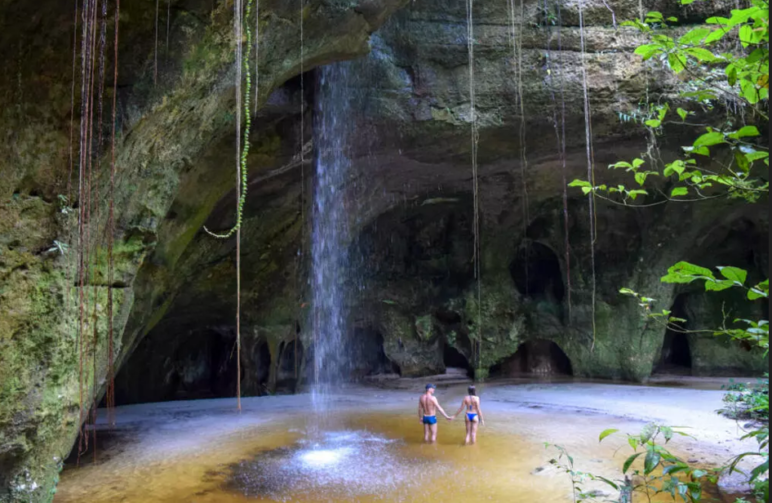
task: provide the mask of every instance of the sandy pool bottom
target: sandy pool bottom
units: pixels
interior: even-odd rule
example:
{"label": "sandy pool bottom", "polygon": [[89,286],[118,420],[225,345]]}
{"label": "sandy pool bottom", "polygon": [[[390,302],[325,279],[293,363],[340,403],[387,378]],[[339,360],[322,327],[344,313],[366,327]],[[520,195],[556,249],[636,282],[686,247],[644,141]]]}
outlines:
{"label": "sandy pool bottom", "polygon": [[[527,412],[498,415],[481,429],[478,445],[463,447],[464,425],[461,418],[451,423],[441,420],[438,444],[424,445],[422,427],[413,415],[385,411],[378,413],[343,413],[326,416],[322,421],[293,412],[256,424],[248,424],[208,436],[194,422],[174,428],[142,431],[141,439],[126,438],[115,446],[106,446],[102,459],[64,471],[55,502],[131,503],[148,502],[174,503],[313,502],[411,502],[442,501],[446,503],[495,502],[528,503],[571,502],[569,479],[548,463],[557,453],[544,447],[545,439],[565,445],[577,461],[578,469],[613,478],[630,452],[623,436],[598,445],[598,432],[610,426],[634,433],[642,426],[638,422],[584,415],[554,415]],[[223,415],[214,422],[220,424],[245,420],[242,416]],[[604,491],[614,497],[610,488]]]}

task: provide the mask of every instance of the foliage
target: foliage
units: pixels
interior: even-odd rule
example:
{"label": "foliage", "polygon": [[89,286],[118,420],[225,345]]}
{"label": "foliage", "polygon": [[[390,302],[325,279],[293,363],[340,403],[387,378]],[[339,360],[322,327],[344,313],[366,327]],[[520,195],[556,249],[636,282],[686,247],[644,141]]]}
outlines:
{"label": "foliage", "polygon": [[[716,474],[700,469],[693,468],[686,462],[671,453],[665,446],[677,435],[690,436],[677,428],[653,424],[649,424],[637,435],[627,435],[627,443],[633,451],[626,459],[621,469],[621,480],[613,481],[593,474],[577,471],[573,459],[563,447],[547,445],[558,450],[559,456],[549,462],[562,470],[571,477],[575,503],[599,501],[596,491],[583,491],[584,484],[588,481],[599,481],[614,489],[619,495],[617,499],[604,498],[603,501],[614,503],[632,503],[633,500],[650,502],[659,495],[669,495],[673,501],[682,501],[686,503],[695,503],[702,500],[702,482],[708,480],[714,483],[717,479]],[[600,433],[599,442],[619,432],[615,428]],[[635,468],[636,462],[643,461],[643,465]]]}
{"label": "foliage", "polygon": [[[766,112],[769,94],[769,8],[766,0],[750,0],[748,8],[732,10],[729,18],[717,16],[707,19],[706,24],[689,30],[676,38],[670,28],[678,19],[650,11],[645,18],[622,23],[645,34],[649,41],[634,51],[645,61],[653,61],[677,74],[684,74],[679,106],[668,103],[647,103],[636,111],[620,114],[620,121],[642,124],[650,135],[648,150],[637,158],[612,164],[608,168],[630,173],[636,182],[634,186],[594,184],[594,180],[574,180],[569,186],[580,188],[585,195],[625,206],[637,206],[727,198],[756,203],[768,194],[769,151],[757,126],[745,122],[746,117],[768,119]],[[661,279],[663,283],[684,284],[703,281],[707,292],[743,288],[749,301],[768,300],[769,281],[747,286],[747,271],[731,266],[719,267],[717,272],[686,262],[678,262]],[[745,458],[761,458],[748,477],[757,497],[765,502],[769,502],[769,480],[768,425],[761,425],[742,438],[757,440],[759,450],[743,453],[733,459],[727,469],[729,473],[738,471],[738,463]],[[769,320],[736,319],[729,327],[725,316],[723,326],[705,332],[722,335],[769,351]],[[646,454],[640,489],[651,490],[646,481],[656,465],[664,459],[663,476],[681,472],[696,483],[707,474],[692,471],[668,457],[640,437],[632,437],[631,447],[645,449],[634,457]],[[656,138],[664,133],[665,126],[692,128],[695,139],[682,149],[682,155],[670,162],[664,162],[659,154]],[[657,320],[669,329],[691,333],[683,328],[684,319],[672,316],[671,310],[653,311],[654,299],[623,287],[621,293],[635,297],[647,318]],[[769,415],[768,392],[748,393],[737,391],[730,400],[762,418]],[[699,501],[698,488],[678,482],[662,478],[658,491],[667,488],[685,501]],[[710,114],[722,102],[725,107],[743,113]],[[696,117],[705,117],[709,124],[692,122]],[[686,6],[696,0],[680,0]],[[569,469],[573,479],[573,462]]]}
{"label": "foliage", "polygon": [[757,420],[769,420],[769,383],[768,374],[766,374],[766,379],[757,379],[756,384],[752,385],[732,380],[730,380],[730,384],[721,388],[727,391],[723,399],[725,407],[719,410],[718,412],[732,419]]}
{"label": "foliage", "polygon": [[[667,274],[661,278],[662,283],[679,284],[685,284],[697,281],[705,281],[705,291],[721,291],[731,288],[741,288],[747,291],[746,298],[751,301],[762,299],[767,300],[769,295],[769,279],[751,287],[746,286],[747,271],[734,267],[718,267],[719,278],[708,269],[687,262],[681,261],[669,268]],[[736,340],[747,342],[768,351],[769,347],[769,325],[768,320],[761,320],[735,319],[734,323],[741,326],[727,327],[725,321],[723,326],[708,332],[717,335],[726,335]],[[687,320],[671,316],[671,310],[664,309],[660,312],[653,312],[652,307],[656,299],[644,296],[628,288],[621,288],[620,293],[633,296],[644,310],[648,318],[662,321],[669,329],[686,333],[681,324]]]}
{"label": "foliage", "polygon": [[[660,203],[671,201],[700,200],[721,197],[739,198],[753,203],[768,193],[769,185],[760,172],[769,170],[769,148],[759,143],[761,134],[756,126],[736,123],[737,116],[720,117],[715,124],[696,124],[686,121],[703,109],[712,110],[719,101],[749,111],[749,115],[767,119],[766,112],[769,90],[769,10],[766,0],[752,0],[749,8],[732,10],[730,18],[710,17],[703,26],[692,29],[677,38],[670,36],[669,24],[677,22],[675,17],[664,18],[660,12],[649,12],[644,20],[627,21],[622,25],[636,28],[649,37],[649,43],[639,46],[635,52],[645,60],[657,61],[677,74],[684,73],[690,78],[680,94],[686,108],[672,106],[668,103],[655,104],[647,103],[643,110],[620,115],[621,121],[643,122],[653,139],[662,134],[665,125],[694,128],[696,137],[691,145],[682,147],[684,156],[667,163],[660,159],[654,142],[642,157],[609,165],[610,169],[623,169],[633,175],[637,186],[594,184],[589,180],[574,180],[569,186],[581,188],[583,192],[620,204],[628,205],[648,195]],[[743,51],[723,52],[722,48],[731,38],[739,38]],[[649,177],[663,179],[662,188],[646,189],[645,185]],[[682,0],[682,4],[690,4],[695,0]]]}

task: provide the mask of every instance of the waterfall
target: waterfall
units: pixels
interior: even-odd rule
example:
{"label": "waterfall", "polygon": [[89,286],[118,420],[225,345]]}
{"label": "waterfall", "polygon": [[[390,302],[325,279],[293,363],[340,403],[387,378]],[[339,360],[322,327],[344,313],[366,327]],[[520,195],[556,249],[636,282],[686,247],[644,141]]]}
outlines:
{"label": "waterfall", "polygon": [[313,399],[316,410],[324,410],[332,385],[342,380],[346,362],[345,339],[347,314],[345,306],[347,271],[350,270],[347,249],[349,238],[349,221],[353,207],[349,203],[344,190],[351,171],[351,143],[354,122],[352,114],[351,63],[340,63],[320,68],[314,123],[315,162],[316,176],[313,196],[312,267],[310,279],[312,294],[312,314],[311,325],[313,345],[313,368],[309,369],[313,388]]}

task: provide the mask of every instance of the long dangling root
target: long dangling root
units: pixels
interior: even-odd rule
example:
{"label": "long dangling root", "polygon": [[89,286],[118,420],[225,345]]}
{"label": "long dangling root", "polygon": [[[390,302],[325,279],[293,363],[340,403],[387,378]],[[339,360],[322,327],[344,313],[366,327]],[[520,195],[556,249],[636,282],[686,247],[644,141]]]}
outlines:
{"label": "long dangling root", "polygon": [[482,362],[482,313],[481,290],[481,259],[480,255],[481,249],[479,189],[478,166],[478,154],[479,132],[477,118],[474,73],[474,19],[473,14],[474,0],[467,0],[466,6],[467,10],[467,33],[469,68],[469,86],[470,106],[472,165],[473,176],[474,212],[474,275],[477,281],[477,321],[476,326],[477,330],[476,341],[472,345],[472,360],[476,370],[480,369]]}
{"label": "long dangling root", "polygon": [[[585,55],[586,55],[585,46],[584,21],[583,14],[584,0],[579,3],[580,38],[581,46],[582,77],[584,101],[585,129],[586,141],[587,169],[587,180],[594,184],[594,180],[592,135],[591,116],[587,82]],[[596,339],[596,278],[595,255],[596,225],[595,202],[595,196],[593,191],[588,197],[589,207],[590,231],[590,241],[592,284],[592,293],[591,297],[592,309],[592,342],[591,351],[594,350]]]}

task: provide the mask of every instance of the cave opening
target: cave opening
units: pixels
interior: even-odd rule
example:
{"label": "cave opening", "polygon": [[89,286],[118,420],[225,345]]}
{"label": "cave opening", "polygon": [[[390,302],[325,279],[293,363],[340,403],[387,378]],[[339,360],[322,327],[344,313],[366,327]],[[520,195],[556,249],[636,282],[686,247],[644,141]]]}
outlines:
{"label": "cave opening", "polygon": [[235,342],[235,334],[228,327],[208,327],[203,329],[180,330],[179,335],[172,337],[166,330],[157,330],[146,337],[119,371],[115,379],[115,395],[116,405],[121,405],[165,401],[227,397],[232,396],[236,388],[236,362],[229,352]]}
{"label": "cave opening", "polygon": [[370,326],[362,326],[354,328],[349,345],[349,359],[348,378],[357,381],[367,376],[391,374],[400,374],[399,367],[388,358],[384,349],[384,338],[380,331]]}
{"label": "cave opening", "polygon": [[[687,323],[681,322],[667,329],[664,338],[659,360],[655,366],[655,373],[673,374],[680,375],[691,375],[692,371],[692,356],[689,341],[687,334],[681,332],[687,328]],[[689,319],[686,310],[687,294],[682,294],[677,296],[671,309],[671,316],[684,319]]]}
{"label": "cave opening", "polygon": [[490,373],[492,377],[545,376],[573,376],[573,371],[571,361],[562,349],[555,342],[542,339],[537,339],[523,343],[514,354],[500,363],[492,367]]}
{"label": "cave opening", "polygon": [[674,332],[669,330],[665,335],[658,372],[662,373],[677,374],[691,374],[692,364],[692,358],[688,338],[686,334]]}
{"label": "cave opening", "polygon": [[510,264],[510,273],[518,291],[527,297],[538,300],[548,300],[559,304],[563,301],[565,289],[559,260],[554,251],[545,245],[537,242],[533,242],[526,246],[521,247],[515,258]]}
{"label": "cave opening", "polygon": [[450,374],[453,373],[464,374],[468,377],[473,377],[473,370],[467,358],[457,349],[453,346],[445,342],[443,350],[443,362],[446,368],[446,373]]}

